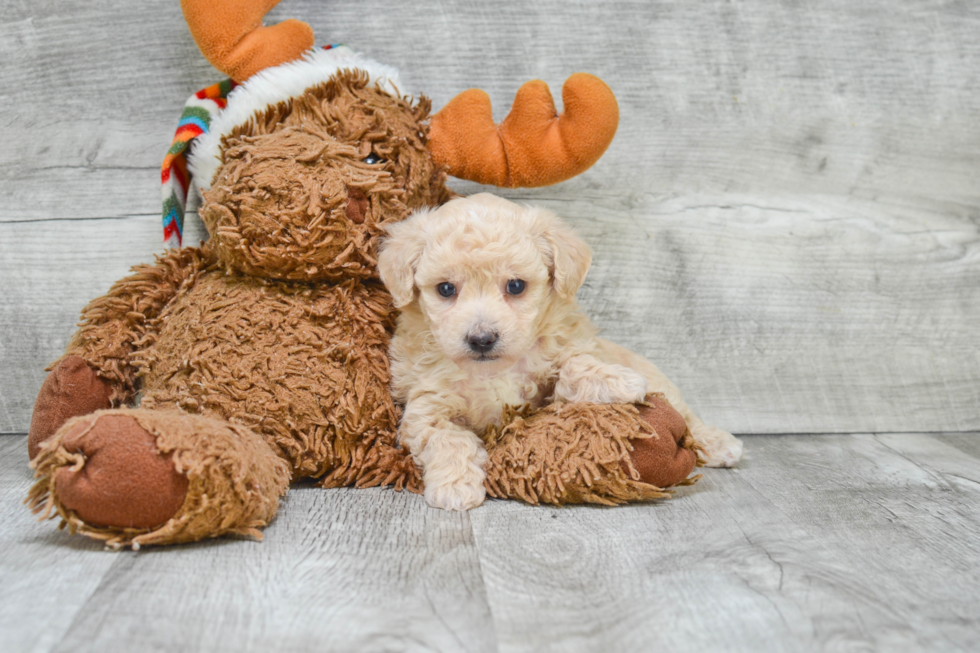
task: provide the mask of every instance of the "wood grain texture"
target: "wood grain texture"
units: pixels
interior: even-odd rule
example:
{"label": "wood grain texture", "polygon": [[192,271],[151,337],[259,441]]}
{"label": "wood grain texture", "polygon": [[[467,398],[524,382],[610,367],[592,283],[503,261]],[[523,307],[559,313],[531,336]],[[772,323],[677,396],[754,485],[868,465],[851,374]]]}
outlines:
{"label": "wood grain texture", "polygon": [[0,151],[0,219],[9,221],[126,216],[159,212],[159,169],[185,100],[203,85],[197,81],[215,77],[213,69],[202,60],[187,32],[178,2],[123,2],[112,0],[90,2],[50,0],[11,0],[0,7],[0,110],[4,146]]}
{"label": "wood grain texture", "polygon": [[100,584],[115,562],[115,557],[105,555],[99,543],[69,537],[66,533],[56,531],[52,523],[40,523],[22,503],[31,482],[31,473],[27,466],[27,446],[25,436],[0,437],[0,588],[0,641],[4,650],[11,652],[39,652],[52,650],[71,627],[75,616],[98,589]]}
{"label": "wood grain texture", "polygon": [[208,651],[364,651],[369,650],[442,651],[494,651],[497,646],[467,515],[435,512],[414,496],[386,491],[329,491],[307,488],[293,490],[263,543],[227,541],[205,543],[156,553],[122,554],[55,650],[100,651],[115,647],[121,641],[152,643],[161,649]]}
{"label": "wood grain texture", "polygon": [[618,509],[528,510],[514,504],[494,502],[472,516],[501,651],[669,650],[673,651],[972,650],[980,620],[978,557],[980,460],[964,456],[938,436],[904,435],[752,436],[746,438],[751,457],[738,471],[708,470],[702,483],[661,504]]}
{"label": "wood grain texture", "polygon": [[608,509],[583,507],[555,509],[494,500],[462,516],[428,509],[419,496],[391,492],[293,488],[262,543],[231,539],[138,552],[104,552],[97,543],[56,531],[52,523],[37,523],[20,502],[30,484],[24,435],[0,438],[0,585],[0,638],[6,651],[176,650],[187,651],[563,651],[676,651],[973,650],[980,621],[980,450],[980,432],[960,434],[904,434],[746,437],[750,457],[739,470],[706,470],[704,481],[664,502]]}
{"label": "wood grain texture", "polygon": [[498,649],[467,514],[430,510],[418,496],[386,490],[324,490],[307,486],[292,489],[261,543],[234,538],[139,552],[104,552],[98,543],[56,531],[53,522],[39,524],[21,503],[29,484],[25,437],[0,438],[0,487],[3,515],[0,530],[0,581],[5,591],[0,606],[0,638],[5,652],[36,651],[175,650],[186,651],[494,651]]}

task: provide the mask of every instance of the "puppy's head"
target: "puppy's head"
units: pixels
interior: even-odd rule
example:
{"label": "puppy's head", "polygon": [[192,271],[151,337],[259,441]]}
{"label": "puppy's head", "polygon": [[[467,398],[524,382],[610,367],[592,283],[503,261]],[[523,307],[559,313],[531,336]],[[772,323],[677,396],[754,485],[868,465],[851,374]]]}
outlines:
{"label": "puppy's head", "polygon": [[536,343],[542,321],[557,303],[570,303],[585,277],[592,259],[588,245],[555,215],[545,209],[524,207],[487,193],[450,201],[436,210],[417,212],[407,220],[387,226],[388,237],[382,242],[378,263],[380,275],[400,309],[416,302],[444,354],[459,365],[510,365],[526,354]]}

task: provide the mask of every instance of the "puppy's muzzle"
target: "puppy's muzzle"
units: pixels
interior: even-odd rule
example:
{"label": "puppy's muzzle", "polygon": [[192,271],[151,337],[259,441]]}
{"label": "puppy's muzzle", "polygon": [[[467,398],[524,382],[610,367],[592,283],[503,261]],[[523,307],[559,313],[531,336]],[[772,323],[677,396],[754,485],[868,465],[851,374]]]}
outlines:
{"label": "puppy's muzzle", "polygon": [[495,347],[498,340],[498,333],[493,331],[477,330],[467,334],[466,339],[467,344],[472,351],[483,356],[491,352]]}

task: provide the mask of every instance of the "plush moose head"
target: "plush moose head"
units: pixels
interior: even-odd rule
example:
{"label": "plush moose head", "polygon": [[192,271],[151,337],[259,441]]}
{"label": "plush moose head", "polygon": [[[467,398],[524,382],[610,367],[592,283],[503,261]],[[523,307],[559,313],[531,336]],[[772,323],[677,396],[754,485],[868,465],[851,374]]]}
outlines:
{"label": "plush moose head", "polygon": [[[376,277],[373,249],[385,223],[406,218],[412,210],[444,203],[449,197],[444,171],[431,160],[425,145],[429,104],[424,98],[415,104],[371,84],[368,74],[360,70],[344,70],[303,94],[254,113],[247,121],[232,128],[222,139],[220,154],[207,161],[193,155],[192,166],[217,165],[213,180],[204,192],[200,215],[212,235],[211,246],[225,265],[249,275],[301,281],[337,281],[347,278]],[[246,94],[254,93],[252,85],[242,87]]]}
{"label": "plush moose head", "polygon": [[396,71],[339,46],[312,50],[312,32],[306,24],[291,20],[271,27],[261,27],[262,17],[278,0],[247,5],[226,1],[181,0],[192,35],[211,64],[242,83],[194,145],[189,167],[204,198],[200,214],[212,237],[211,248],[227,267],[249,275],[288,280],[319,281],[377,277],[373,251],[385,223],[404,219],[414,209],[441,204],[453,196],[445,186],[446,174],[506,187],[551,185],[580,173],[597,161],[611,141],[618,122],[618,104],[605,83],[589,74],[574,74],[563,87],[564,113],[558,116],[546,84],[536,80],[521,87],[509,116],[499,125],[494,124],[489,96],[474,88],[457,96],[439,112],[430,116],[430,101],[423,96],[414,102],[405,96]]}

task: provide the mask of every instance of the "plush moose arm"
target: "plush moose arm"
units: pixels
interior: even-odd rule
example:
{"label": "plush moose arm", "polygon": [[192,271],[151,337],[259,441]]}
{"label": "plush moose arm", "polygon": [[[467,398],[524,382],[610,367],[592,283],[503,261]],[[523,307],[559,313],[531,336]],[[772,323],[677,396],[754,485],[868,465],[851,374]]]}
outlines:
{"label": "plush moose arm", "polygon": [[80,327],[69,341],[64,357],[79,356],[98,371],[99,375],[118,387],[113,400],[129,399],[135,388],[135,371],[128,360],[137,341],[146,334],[153,321],[164,307],[190,282],[205,265],[201,250],[194,248],[183,248],[168,251],[154,263],[135,266],[132,274],[115,283],[106,295],[93,300],[82,310]]}
{"label": "plush moose arm", "polygon": [[41,387],[33,414],[29,437],[29,454],[32,459],[38,452],[41,442],[47,439],[70,418],[131,400],[136,390],[136,370],[129,360],[139,340],[149,332],[162,309],[185,288],[192,284],[197,274],[206,264],[200,249],[184,248],[170,251],[152,264],[136,266],[131,275],[115,283],[107,294],[90,302],[82,311],[80,327],[70,340],[64,355],[49,368],[50,372]]}

